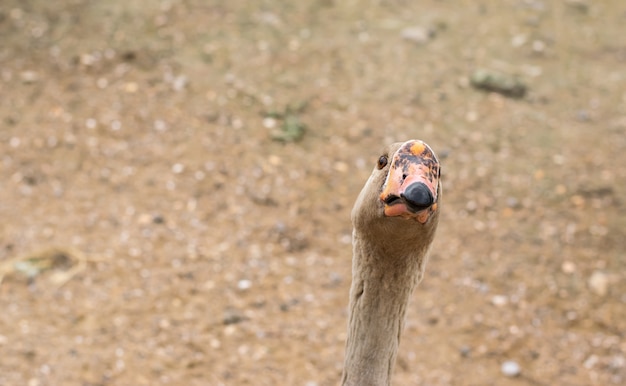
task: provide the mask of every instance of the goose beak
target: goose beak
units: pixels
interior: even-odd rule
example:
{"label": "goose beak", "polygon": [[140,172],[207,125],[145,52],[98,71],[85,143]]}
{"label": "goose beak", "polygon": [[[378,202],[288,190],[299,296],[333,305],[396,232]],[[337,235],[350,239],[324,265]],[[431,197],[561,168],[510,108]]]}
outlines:
{"label": "goose beak", "polygon": [[427,144],[418,140],[406,141],[393,156],[388,173],[380,198],[384,207],[384,215],[388,217],[399,217],[416,220],[423,224],[427,222],[433,213],[437,210],[439,178],[439,163],[434,153]]}

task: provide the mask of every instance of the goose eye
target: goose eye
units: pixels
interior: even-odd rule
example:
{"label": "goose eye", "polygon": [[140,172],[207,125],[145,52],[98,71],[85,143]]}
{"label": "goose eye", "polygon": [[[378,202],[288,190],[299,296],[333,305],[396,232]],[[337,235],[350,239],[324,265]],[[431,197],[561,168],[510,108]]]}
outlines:
{"label": "goose eye", "polygon": [[377,167],[379,170],[386,166],[388,162],[388,158],[386,155],[382,155],[378,160],[377,165]]}

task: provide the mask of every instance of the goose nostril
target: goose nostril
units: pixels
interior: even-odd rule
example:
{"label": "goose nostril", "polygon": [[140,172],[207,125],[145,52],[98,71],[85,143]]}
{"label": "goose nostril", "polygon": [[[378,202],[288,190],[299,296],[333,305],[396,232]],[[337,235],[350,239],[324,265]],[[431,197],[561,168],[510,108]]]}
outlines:
{"label": "goose nostril", "polygon": [[401,199],[399,196],[391,194],[383,200],[384,203],[388,205],[392,205],[397,201]]}

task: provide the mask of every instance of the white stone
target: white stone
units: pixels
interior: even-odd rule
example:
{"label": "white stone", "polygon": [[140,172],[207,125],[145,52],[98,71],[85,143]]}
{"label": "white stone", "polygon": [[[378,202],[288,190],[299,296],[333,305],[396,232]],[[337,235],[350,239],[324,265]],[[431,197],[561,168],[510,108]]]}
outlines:
{"label": "white stone", "polygon": [[246,290],[252,287],[252,282],[249,280],[240,280],[238,283],[238,288],[241,290]]}
{"label": "white stone", "polygon": [[518,376],[521,372],[521,368],[520,366],[517,362],[513,361],[505,361],[501,366],[501,371],[505,376],[510,377],[514,377]]}
{"label": "white stone", "polygon": [[418,26],[410,27],[403,29],[401,33],[402,38],[418,44],[423,44],[427,42],[433,38],[435,34],[433,30],[431,29]]}
{"label": "white stone", "polygon": [[269,117],[265,117],[262,122],[264,127],[268,129],[272,129],[276,127],[277,125],[277,121],[275,118]]}
{"label": "white stone", "polygon": [[506,306],[504,305],[508,304],[508,297],[504,295],[494,295],[491,300],[492,304],[499,307]]}
{"label": "white stone", "polygon": [[604,273],[600,271],[594,271],[588,280],[588,284],[591,291],[597,295],[601,296],[605,296],[608,292],[609,281],[608,276]]}

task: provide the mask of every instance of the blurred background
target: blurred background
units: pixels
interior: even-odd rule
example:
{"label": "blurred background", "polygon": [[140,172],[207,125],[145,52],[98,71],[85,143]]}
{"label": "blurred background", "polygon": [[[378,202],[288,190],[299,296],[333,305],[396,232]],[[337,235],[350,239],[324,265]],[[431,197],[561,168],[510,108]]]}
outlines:
{"label": "blurred background", "polygon": [[351,206],[385,144],[417,137],[429,143],[442,159],[444,192],[440,227],[423,282],[413,296],[394,378],[395,385],[617,385],[626,383],[626,202],[626,4],[621,0],[346,1],[76,0],[2,0],[0,12],[0,385],[335,385],[341,377],[351,266]]}

